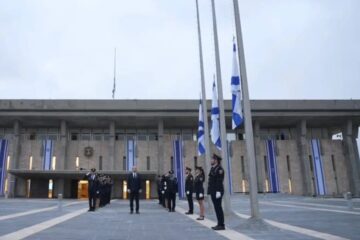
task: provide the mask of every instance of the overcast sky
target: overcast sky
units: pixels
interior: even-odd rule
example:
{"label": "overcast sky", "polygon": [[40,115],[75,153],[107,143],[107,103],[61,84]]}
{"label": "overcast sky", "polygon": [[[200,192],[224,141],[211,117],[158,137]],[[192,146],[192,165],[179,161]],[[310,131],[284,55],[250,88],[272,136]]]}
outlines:
{"label": "overcast sky", "polygon": [[[116,99],[199,99],[200,81],[195,0],[142,0],[138,1],[118,0],[97,1],[91,0],[28,0],[0,0],[0,98],[13,99],[23,98],[46,99],[110,99],[113,82],[113,60],[114,48],[117,48],[117,77]],[[251,99],[341,99],[360,98],[360,0],[239,0],[240,7],[250,94]],[[220,48],[224,98],[230,99],[230,86],[232,51],[232,38],[235,33],[232,0],[216,1]],[[214,50],[210,0],[199,0],[201,20],[207,91],[207,98],[211,96],[211,85],[215,69]]]}

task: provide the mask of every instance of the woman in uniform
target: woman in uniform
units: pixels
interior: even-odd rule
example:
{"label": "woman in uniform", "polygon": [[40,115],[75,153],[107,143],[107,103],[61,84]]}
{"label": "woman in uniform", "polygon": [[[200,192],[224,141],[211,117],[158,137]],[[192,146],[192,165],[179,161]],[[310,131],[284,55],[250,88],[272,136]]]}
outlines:
{"label": "woman in uniform", "polygon": [[196,195],[196,199],[198,200],[200,209],[200,216],[196,219],[199,220],[204,220],[204,189],[203,184],[205,180],[205,176],[204,171],[202,167],[197,166],[195,169],[195,174],[194,187]]}

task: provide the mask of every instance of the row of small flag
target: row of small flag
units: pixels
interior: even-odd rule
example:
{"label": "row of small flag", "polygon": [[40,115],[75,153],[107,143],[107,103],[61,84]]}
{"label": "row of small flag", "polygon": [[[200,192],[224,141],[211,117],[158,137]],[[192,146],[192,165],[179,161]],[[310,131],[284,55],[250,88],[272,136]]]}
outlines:
{"label": "row of small flag", "polygon": [[[238,127],[242,124],[244,119],[242,111],[241,100],[242,99],[241,92],[241,82],[238,64],[236,54],[236,46],[234,42],[233,47],[233,64],[231,81],[232,103],[232,129],[236,129]],[[212,142],[220,151],[222,146],[220,135],[219,108],[216,86],[214,79],[212,90],[212,96],[211,119],[211,131],[210,133]],[[197,138],[198,142],[198,155],[204,155],[205,151],[204,118],[202,101],[200,99],[199,110],[199,122]]]}

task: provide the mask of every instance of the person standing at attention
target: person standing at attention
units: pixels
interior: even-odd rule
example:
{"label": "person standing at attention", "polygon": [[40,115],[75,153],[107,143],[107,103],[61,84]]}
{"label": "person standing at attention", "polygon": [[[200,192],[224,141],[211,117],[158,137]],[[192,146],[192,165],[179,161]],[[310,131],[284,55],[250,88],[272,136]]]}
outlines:
{"label": "person standing at attention", "polygon": [[132,167],[132,172],[128,175],[127,182],[127,190],[130,195],[130,199],[129,197],[130,203],[130,214],[133,214],[134,209],[133,204],[135,198],[136,206],[136,214],[139,214],[139,193],[143,192],[142,191],[141,186],[141,179],[140,174],[137,173],[137,167],[135,166]]}

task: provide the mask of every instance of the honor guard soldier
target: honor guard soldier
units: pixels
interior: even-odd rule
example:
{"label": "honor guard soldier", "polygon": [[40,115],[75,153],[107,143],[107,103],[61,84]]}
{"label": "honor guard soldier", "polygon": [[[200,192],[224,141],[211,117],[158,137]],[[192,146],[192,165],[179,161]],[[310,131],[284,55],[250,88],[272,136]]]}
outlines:
{"label": "honor guard soldier", "polygon": [[88,182],[88,192],[89,206],[89,210],[87,211],[95,211],[96,205],[96,200],[99,193],[99,184],[98,177],[96,173],[96,169],[94,168],[92,168],[90,173],[89,171],[84,177]]}
{"label": "honor guard soldier", "polygon": [[168,199],[168,206],[169,212],[175,212],[176,202],[176,194],[178,190],[178,186],[177,179],[174,175],[174,171],[172,170],[170,170],[166,182],[166,195]]}
{"label": "honor guard soldier", "polygon": [[189,211],[184,214],[193,214],[194,205],[193,202],[193,193],[194,179],[191,173],[191,168],[188,167],[187,166],[185,171],[186,173],[185,187],[185,191],[189,207]]}
{"label": "honor guard soldier", "polygon": [[208,193],[211,197],[213,203],[217,218],[217,222],[218,222],[216,226],[212,227],[213,230],[225,230],[224,219],[224,215],[222,207],[222,199],[224,192],[223,179],[224,181],[224,170],[221,165],[221,160],[223,159],[219,156],[215,154],[213,154],[211,162],[212,167],[211,168],[209,175],[208,189]]}
{"label": "honor guard soldier", "polygon": [[167,178],[165,174],[164,173],[161,177],[161,183],[160,181],[161,187],[160,189],[161,193],[161,205],[165,208],[166,208],[167,200],[166,192],[167,186],[166,180]]}

